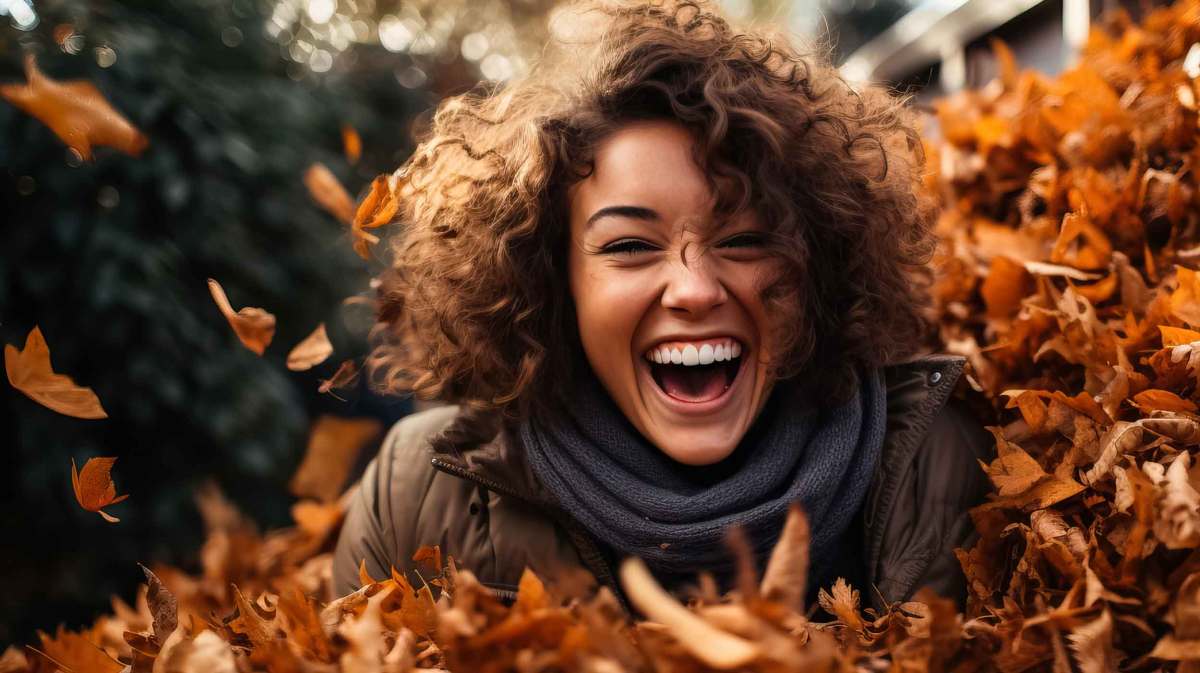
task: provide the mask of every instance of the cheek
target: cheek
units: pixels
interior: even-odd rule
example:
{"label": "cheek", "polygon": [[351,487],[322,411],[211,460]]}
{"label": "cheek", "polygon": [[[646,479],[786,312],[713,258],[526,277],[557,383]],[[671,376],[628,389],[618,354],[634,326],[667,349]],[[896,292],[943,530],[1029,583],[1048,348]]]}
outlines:
{"label": "cheek", "polygon": [[629,350],[634,334],[644,310],[644,302],[637,297],[637,284],[629,283],[628,274],[618,270],[608,269],[602,264],[582,262],[571,272],[571,288],[576,310],[579,333],[587,357],[596,370],[609,369],[615,363],[629,358]]}

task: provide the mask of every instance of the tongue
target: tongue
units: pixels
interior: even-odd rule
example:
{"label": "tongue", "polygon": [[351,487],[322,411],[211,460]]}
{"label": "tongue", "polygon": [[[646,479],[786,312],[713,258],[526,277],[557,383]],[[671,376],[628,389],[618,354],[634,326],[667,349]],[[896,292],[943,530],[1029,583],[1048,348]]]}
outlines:
{"label": "tongue", "polygon": [[718,398],[725,390],[725,375],[720,367],[685,367],[673,366],[665,367],[661,375],[662,387],[667,394],[675,398],[689,402],[703,402]]}

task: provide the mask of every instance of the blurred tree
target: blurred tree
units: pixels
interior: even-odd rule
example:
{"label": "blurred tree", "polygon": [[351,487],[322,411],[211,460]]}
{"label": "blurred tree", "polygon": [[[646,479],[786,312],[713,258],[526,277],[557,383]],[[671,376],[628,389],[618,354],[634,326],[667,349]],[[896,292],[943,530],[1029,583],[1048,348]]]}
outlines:
{"label": "blurred tree", "polygon": [[[22,55],[32,51],[46,74],[56,79],[87,79],[150,138],[150,147],[137,159],[100,147],[93,162],[84,163],[41,123],[0,100],[0,206],[5,224],[0,252],[0,339],[20,346],[32,325],[42,326],[56,369],[97,392],[110,418],[97,421],[70,419],[40,406],[6,384],[0,387],[0,443],[0,644],[32,640],[33,629],[90,622],[115,593],[129,600],[141,576],[135,562],[165,561],[193,568],[202,530],[191,496],[198,482],[214,476],[228,495],[266,528],[289,523],[287,482],[303,453],[309,422],[316,413],[372,415],[392,422],[408,409],[407,400],[376,399],[360,388],[343,401],[316,394],[317,377],[329,377],[341,360],[362,355],[364,314],[352,319],[341,300],[366,288],[369,268],[352,252],[343,226],[311,203],[301,179],[311,162],[323,161],[356,193],[375,173],[390,170],[411,151],[410,120],[434,101],[424,90],[398,87],[390,67],[321,78],[290,68],[263,29],[268,19],[257,2],[145,0],[123,2],[61,0],[37,3],[36,25],[0,27],[0,82],[23,82]],[[110,525],[73,502],[69,464],[96,455],[118,455],[113,477],[127,501],[112,508],[122,522]],[[204,281],[218,278],[236,306],[261,306],[278,316],[278,332],[262,359],[241,346],[214,305]],[[287,352],[324,320],[329,326],[336,354],[311,372],[294,374],[283,366]],[[367,144],[362,162],[352,168],[341,155],[342,123],[353,123]]]}

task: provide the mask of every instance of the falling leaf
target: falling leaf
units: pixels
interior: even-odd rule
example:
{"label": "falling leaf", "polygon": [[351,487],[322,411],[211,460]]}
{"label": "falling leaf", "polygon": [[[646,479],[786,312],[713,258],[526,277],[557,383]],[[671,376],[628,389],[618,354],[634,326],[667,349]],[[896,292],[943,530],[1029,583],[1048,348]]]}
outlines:
{"label": "falling leaf", "polygon": [[24,349],[19,351],[13,345],[5,344],[5,363],[8,379],[11,385],[42,405],[65,415],[87,419],[108,418],[96,394],[89,388],[78,386],[69,376],[53,373],[49,349],[39,327],[35,326],[27,336]]}
{"label": "falling leaf", "polygon": [[109,146],[131,156],[139,156],[149,144],[147,138],[111,105],[95,85],[83,80],[57,81],[49,78],[40,71],[32,54],[26,54],[24,66],[27,81],[25,85],[14,84],[0,85],[0,96],[13,105],[39,120],[85,160],[92,160],[92,147]]}
{"label": "falling leaf", "polygon": [[372,417],[345,417],[323,414],[312,424],[305,456],[290,481],[289,489],[292,494],[301,497],[309,497],[326,502],[331,502],[339,497],[351,470],[365,445],[380,435],[383,429],[381,422]]}
{"label": "falling leaf", "polygon": [[372,182],[370,190],[360,203],[354,215],[351,229],[354,240],[353,246],[356,252],[365,260],[369,260],[369,246],[378,242],[378,237],[368,233],[364,230],[377,228],[390,223],[398,212],[400,203],[397,192],[403,180],[392,174],[378,175]]}
{"label": "falling leaf", "polygon": [[359,368],[354,360],[344,360],[331,378],[322,381],[317,390],[323,394],[335,389],[345,388],[353,384],[357,381],[359,373]]}
{"label": "falling leaf", "polygon": [[111,523],[117,523],[119,519],[104,512],[101,508],[118,503],[128,498],[128,494],[116,496],[116,488],[110,474],[117,457],[93,457],[88,460],[81,471],[77,471],[74,459],[71,459],[72,484],[77,501],[83,509],[100,514],[103,518]]}
{"label": "falling leaf", "polygon": [[352,198],[340,182],[327,167],[320,163],[314,163],[306,171],[304,177],[304,183],[308,190],[311,198],[324,209],[340,221],[349,225],[354,221],[355,207]]}
{"label": "falling leaf", "polygon": [[274,315],[258,307],[246,307],[234,312],[224,290],[216,280],[209,278],[208,284],[212,297],[239,339],[245,347],[261,356],[273,339],[276,319]]}
{"label": "falling leaf", "polygon": [[324,323],[320,323],[313,332],[290,351],[286,362],[288,369],[294,371],[305,371],[326,360],[333,352],[333,347],[328,337]]}
{"label": "falling leaf", "polygon": [[341,129],[343,142],[344,151],[347,161],[351,164],[355,164],[360,160],[362,149],[362,141],[360,135],[354,127],[348,124],[344,124]]}

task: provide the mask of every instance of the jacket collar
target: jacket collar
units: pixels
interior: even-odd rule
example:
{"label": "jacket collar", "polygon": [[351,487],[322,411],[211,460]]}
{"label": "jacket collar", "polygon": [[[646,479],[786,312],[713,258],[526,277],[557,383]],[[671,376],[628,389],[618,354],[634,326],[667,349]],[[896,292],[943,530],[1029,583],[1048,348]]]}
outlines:
{"label": "jacket collar", "polygon": [[[870,529],[878,512],[888,509],[898,486],[899,471],[891,468],[905,464],[916,449],[935,416],[948,398],[962,372],[966,360],[962,355],[932,354],[884,367],[888,405],[887,429],[880,460],[864,509],[864,523]],[[525,458],[522,444],[504,428],[492,439],[475,447],[463,448],[459,456],[435,450],[431,461],[439,469],[477,482],[492,490],[518,498],[539,506],[553,506],[556,500],[541,485]],[[881,538],[868,540],[868,552],[877,552]]]}

